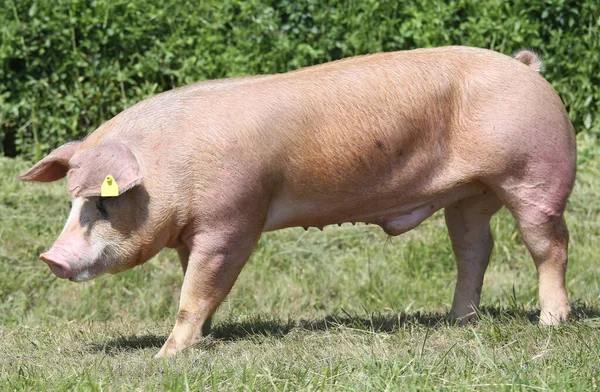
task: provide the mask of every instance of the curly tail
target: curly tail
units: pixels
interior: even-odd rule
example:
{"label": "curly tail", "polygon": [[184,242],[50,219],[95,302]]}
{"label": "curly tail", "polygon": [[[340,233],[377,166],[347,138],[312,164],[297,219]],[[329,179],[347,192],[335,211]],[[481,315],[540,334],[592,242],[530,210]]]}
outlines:
{"label": "curly tail", "polygon": [[541,72],[542,68],[542,62],[539,56],[533,52],[528,50],[522,50],[517,53],[514,56],[515,59],[527,65],[537,72]]}

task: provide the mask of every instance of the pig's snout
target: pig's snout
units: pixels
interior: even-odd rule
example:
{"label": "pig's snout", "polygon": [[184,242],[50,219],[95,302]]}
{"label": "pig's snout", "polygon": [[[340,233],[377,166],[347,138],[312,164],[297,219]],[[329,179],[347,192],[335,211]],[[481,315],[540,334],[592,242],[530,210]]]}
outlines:
{"label": "pig's snout", "polygon": [[71,268],[66,260],[62,254],[53,249],[49,251],[44,253],[39,256],[41,260],[45,262],[56,276],[60,278],[67,279],[71,278]]}

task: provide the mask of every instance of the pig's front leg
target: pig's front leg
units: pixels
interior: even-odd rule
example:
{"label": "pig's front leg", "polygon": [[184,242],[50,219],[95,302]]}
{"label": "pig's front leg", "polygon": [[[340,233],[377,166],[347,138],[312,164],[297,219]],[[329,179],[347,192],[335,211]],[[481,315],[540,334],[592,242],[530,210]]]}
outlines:
{"label": "pig's front leg", "polygon": [[[178,317],[173,330],[168,339],[155,357],[170,357],[187,347],[196,343],[201,332],[206,334],[210,329],[210,321],[214,312],[230,291],[241,270],[248,259],[260,235],[260,231],[242,232],[237,230],[222,232],[205,232],[194,237],[189,246],[189,256],[186,269],[182,258],[185,274],[181,293]],[[185,255],[184,251],[178,252],[180,256]]]}
{"label": "pig's front leg", "polygon": [[[185,245],[177,248],[177,251],[184,276],[185,276],[188,264],[190,253],[189,248]],[[211,331],[211,325],[212,319],[210,318],[203,324],[201,331],[201,336],[208,336]]]}

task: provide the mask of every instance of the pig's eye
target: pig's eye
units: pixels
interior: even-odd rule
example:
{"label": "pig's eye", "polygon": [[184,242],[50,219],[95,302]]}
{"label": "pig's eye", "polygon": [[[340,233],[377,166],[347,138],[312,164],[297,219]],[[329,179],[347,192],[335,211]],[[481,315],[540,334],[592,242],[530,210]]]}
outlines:
{"label": "pig's eye", "polygon": [[106,198],[100,197],[97,202],[97,207],[99,212],[102,219],[108,219],[108,213],[105,206]]}

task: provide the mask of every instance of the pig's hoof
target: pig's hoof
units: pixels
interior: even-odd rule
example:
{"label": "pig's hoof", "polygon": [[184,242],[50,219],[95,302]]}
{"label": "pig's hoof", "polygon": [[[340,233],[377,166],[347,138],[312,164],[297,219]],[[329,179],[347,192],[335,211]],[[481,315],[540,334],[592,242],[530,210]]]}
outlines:
{"label": "pig's hoof", "polygon": [[539,325],[550,326],[563,324],[567,322],[569,317],[569,313],[570,313],[568,308],[563,309],[547,312],[549,311],[542,311],[540,316]]}
{"label": "pig's hoof", "polygon": [[167,350],[161,349],[158,353],[154,355],[155,360],[156,359],[161,358],[169,358],[174,356],[177,352],[176,350]]}
{"label": "pig's hoof", "polygon": [[155,355],[154,354],[154,358],[168,358],[172,357],[180,351],[177,348],[176,344],[169,339],[168,339],[163,346],[159,352]]}
{"label": "pig's hoof", "polygon": [[456,314],[452,312],[450,312],[447,317],[448,321],[462,327],[468,325],[475,324],[478,318],[476,313],[474,312],[465,315],[459,316]]}

